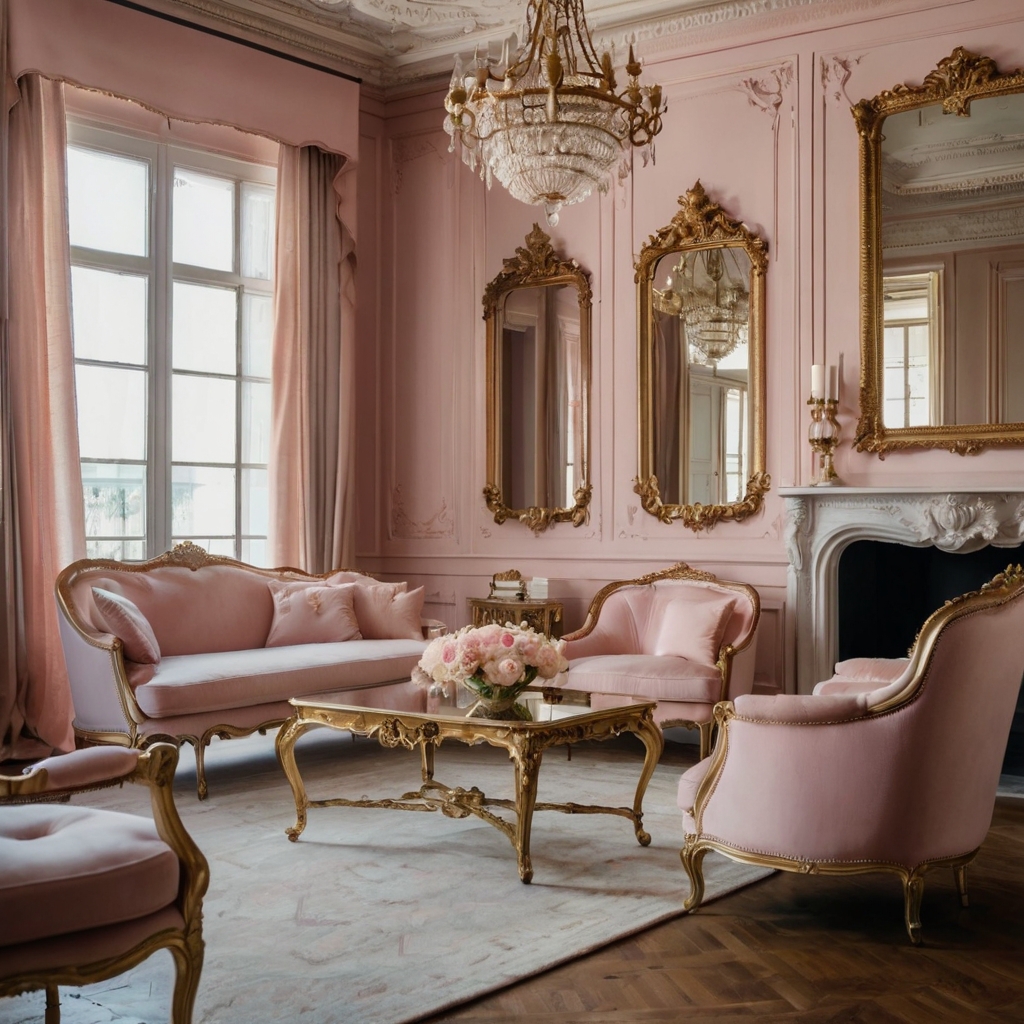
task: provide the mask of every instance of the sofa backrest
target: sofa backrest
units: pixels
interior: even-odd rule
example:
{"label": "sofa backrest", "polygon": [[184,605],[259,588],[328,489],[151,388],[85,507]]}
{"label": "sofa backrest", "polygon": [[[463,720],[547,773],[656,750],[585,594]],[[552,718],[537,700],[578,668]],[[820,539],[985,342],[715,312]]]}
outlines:
{"label": "sofa backrest", "polygon": [[106,627],[95,606],[91,588],[96,587],[122,595],[134,603],[150,623],[163,656],[255,649],[264,646],[272,624],[274,608],[268,579],[311,580],[310,576],[296,570],[263,570],[240,563],[206,556],[193,565],[168,563],[169,555],[144,563],[114,563],[105,560],[81,561],[63,572],[58,580],[81,626],[90,631],[103,632]]}
{"label": "sofa backrest", "polygon": [[676,652],[673,647],[682,651],[689,645],[717,652],[724,642],[739,647],[745,642],[754,623],[755,608],[745,594],[729,587],[706,581],[665,579],[644,585],[623,587],[608,596],[600,612],[601,627],[612,626],[627,644],[622,653],[660,654]]}

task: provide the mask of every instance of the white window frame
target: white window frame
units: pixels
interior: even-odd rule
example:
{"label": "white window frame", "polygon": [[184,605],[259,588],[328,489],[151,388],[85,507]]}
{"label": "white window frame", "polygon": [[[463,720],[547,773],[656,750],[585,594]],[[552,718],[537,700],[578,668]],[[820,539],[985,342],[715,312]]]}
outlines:
{"label": "white window frame", "polygon": [[[172,366],[172,298],[174,281],[233,288],[237,297],[235,375],[185,372],[189,374],[235,381],[235,450],[233,463],[191,463],[187,465],[233,466],[235,477],[233,556],[242,559],[244,542],[264,539],[262,535],[242,534],[243,470],[266,466],[242,461],[243,382],[270,379],[243,375],[242,356],[243,309],[245,293],[273,296],[273,281],[241,277],[241,194],[244,183],[276,188],[276,168],[211,152],[153,140],[123,129],[113,130],[82,118],[68,116],[67,145],[144,160],[149,164],[149,207],[147,219],[147,256],[134,256],[71,246],[71,265],[148,277],[146,367],[75,358],[76,365],[124,365],[147,370],[146,528],[145,557],[152,558],[185,537],[172,536],[171,392],[174,373]],[[171,215],[175,168],[232,180],[235,187],[233,271],[221,271],[172,262]],[[136,464],[134,460],[88,459],[83,462]]]}

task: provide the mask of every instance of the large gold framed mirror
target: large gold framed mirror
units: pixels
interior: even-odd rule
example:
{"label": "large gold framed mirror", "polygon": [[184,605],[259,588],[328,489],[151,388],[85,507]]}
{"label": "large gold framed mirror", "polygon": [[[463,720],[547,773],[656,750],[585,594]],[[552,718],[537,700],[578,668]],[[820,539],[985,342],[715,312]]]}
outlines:
{"label": "large gold framed mirror", "polygon": [[680,208],[670,224],[654,234],[640,252],[636,265],[639,321],[639,474],[634,486],[644,509],[664,522],[679,521],[695,531],[710,529],[720,521],[741,520],[759,511],[771,481],[765,470],[764,297],[767,250],[765,241],[731,218],[708,197],[700,182],[678,200]]}
{"label": "large gold framed mirror", "polygon": [[591,325],[591,290],[588,277],[575,260],[564,260],[553,250],[549,236],[535,224],[514,257],[505,260],[502,272],[486,286],[483,302],[487,333],[487,484],[483,490],[487,505],[498,524],[515,517],[538,534],[557,522],[569,522],[578,527],[587,521],[591,492],[588,470]]}
{"label": "large gold framed mirror", "polygon": [[861,254],[861,409],[855,447],[883,456],[891,450],[941,447],[965,456],[993,445],[1024,445],[1024,71],[1000,73],[992,59],[957,48],[916,86],[902,84],[852,108],[860,139]]}

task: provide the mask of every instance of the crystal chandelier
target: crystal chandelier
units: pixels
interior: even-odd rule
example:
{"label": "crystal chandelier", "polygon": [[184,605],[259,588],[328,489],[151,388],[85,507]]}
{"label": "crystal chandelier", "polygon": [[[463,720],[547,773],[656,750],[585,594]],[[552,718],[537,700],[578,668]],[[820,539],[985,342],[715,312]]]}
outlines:
{"label": "crystal chandelier", "polygon": [[641,67],[631,45],[625,70],[629,84],[618,93],[610,52],[597,55],[584,16],[582,0],[528,0],[524,41],[510,59],[508,41],[499,62],[478,53],[468,70],[457,56],[447,100],[444,128],[451,137],[450,152],[460,145],[463,161],[490,185],[494,176],[517,200],[545,207],[549,225],[556,225],[561,206],[582,201],[595,188],[607,192],[615,165],[627,144],[646,147],[661,130],[663,109],[661,86],[640,86]]}
{"label": "crystal chandelier", "polygon": [[682,319],[691,361],[713,367],[748,339],[749,294],[738,268],[736,278],[727,273],[725,254],[729,249],[711,248],[693,254],[690,260],[685,252],[667,277],[665,290],[654,289],[654,306],[659,312]]}

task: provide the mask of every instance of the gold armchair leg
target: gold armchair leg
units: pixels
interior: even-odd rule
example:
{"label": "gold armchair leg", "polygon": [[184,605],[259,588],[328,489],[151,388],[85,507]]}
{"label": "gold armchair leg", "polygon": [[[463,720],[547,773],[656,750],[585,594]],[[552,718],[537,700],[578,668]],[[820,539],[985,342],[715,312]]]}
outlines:
{"label": "gold armchair leg", "polygon": [[961,864],[953,867],[954,876],[962,907],[967,908],[969,905],[966,880],[967,864]]}
{"label": "gold armchair leg", "polygon": [[684,910],[691,911],[697,909],[702,903],[704,892],[704,879],[702,869],[702,863],[708,849],[702,847],[694,849],[689,842],[680,852],[682,864],[690,881],[691,887],[691,893],[684,902]]}
{"label": "gold armchair leg", "polygon": [[60,1010],[59,991],[57,985],[47,985],[45,989],[46,997],[44,1024],[60,1024]]}
{"label": "gold armchair leg", "polygon": [[171,1024],[191,1024],[194,1005],[204,957],[204,942],[201,936],[193,933],[186,940],[183,946],[172,946],[170,950],[174,959],[176,972],[171,1011]]}
{"label": "gold armchair leg", "polygon": [[919,945],[921,941],[921,929],[920,912],[923,894],[924,882],[923,875],[915,871],[907,876],[903,880],[905,907],[905,924],[908,935],[913,945]]}

